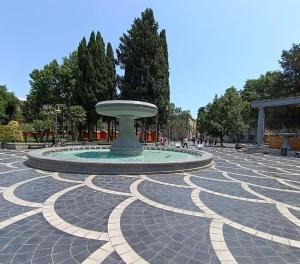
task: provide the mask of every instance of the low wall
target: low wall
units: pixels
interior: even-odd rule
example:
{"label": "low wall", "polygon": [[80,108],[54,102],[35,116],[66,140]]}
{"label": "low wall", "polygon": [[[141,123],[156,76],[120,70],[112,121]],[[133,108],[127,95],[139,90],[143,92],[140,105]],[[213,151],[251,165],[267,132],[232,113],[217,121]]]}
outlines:
{"label": "low wall", "polygon": [[43,143],[2,143],[2,148],[7,149],[14,149],[18,150],[25,149],[31,149],[44,148],[45,146],[45,144]]}
{"label": "low wall", "polygon": [[[280,149],[283,143],[283,136],[271,135],[266,137],[266,141],[270,143],[269,144],[270,148],[276,149]],[[300,148],[300,137],[292,137],[289,139],[289,143],[290,145],[292,150],[299,150]]]}

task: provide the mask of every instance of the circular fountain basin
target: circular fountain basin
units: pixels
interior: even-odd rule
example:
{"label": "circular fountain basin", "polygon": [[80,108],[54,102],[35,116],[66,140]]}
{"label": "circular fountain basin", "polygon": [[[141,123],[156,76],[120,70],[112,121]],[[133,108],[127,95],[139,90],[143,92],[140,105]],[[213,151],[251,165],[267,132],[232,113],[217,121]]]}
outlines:
{"label": "circular fountain basin", "polygon": [[146,147],[142,155],[131,156],[125,156],[113,155],[110,151],[108,147],[98,146],[71,147],[53,148],[35,150],[28,153],[28,157],[27,164],[32,167],[44,170],[51,171],[71,173],[102,174],[140,174],[161,173],[178,172],[196,170],[212,165],[212,155],[203,151],[176,149],[161,147]]}

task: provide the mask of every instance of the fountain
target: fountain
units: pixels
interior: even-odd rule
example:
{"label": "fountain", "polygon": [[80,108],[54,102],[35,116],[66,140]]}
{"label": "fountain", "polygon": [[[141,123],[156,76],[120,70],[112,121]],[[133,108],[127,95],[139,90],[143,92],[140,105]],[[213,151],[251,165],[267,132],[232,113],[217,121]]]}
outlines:
{"label": "fountain", "polygon": [[136,137],[134,129],[134,120],[138,118],[155,116],[157,113],[157,107],[152,104],[138,101],[118,100],[110,100],[97,103],[96,108],[97,113],[102,115],[115,117],[119,119],[119,130],[120,134],[118,138],[114,141],[110,149],[110,152],[115,155],[126,156],[136,156],[142,154],[144,149],[142,144],[138,143]]}
{"label": "fountain", "polygon": [[98,114],[115,117],[119,119],[119,137],[113,142],[112,147],[95,145],[91,146],[76,146],[51,148],[36,150],[29,152],[26,164],[32,167],[49,171],[75,173],[98,174],[132,174],[163,173],[189,171],[207,167],[212,165],[212,155],[203,151],[192,149],[181,149],[166,147],[145,147],[137,141],[134,129],[134,120],[138,118],[151,117],[157,115],[157,106],[146,102],[122,100],[110,100],[97,103],[95,107]]}

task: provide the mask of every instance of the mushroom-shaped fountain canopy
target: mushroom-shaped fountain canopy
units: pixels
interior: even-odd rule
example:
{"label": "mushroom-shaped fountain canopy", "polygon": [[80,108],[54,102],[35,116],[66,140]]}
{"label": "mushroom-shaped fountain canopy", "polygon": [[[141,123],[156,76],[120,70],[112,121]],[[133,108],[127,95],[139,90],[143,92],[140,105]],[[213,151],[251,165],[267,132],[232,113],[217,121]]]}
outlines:
{"label": "mushroom-shaped fountain canopy", "polygon": [[95,107],[98,114],[115,117],[119,119],[119,128],[120,134],[118,138],[113,142],[110,148],[110,153],[116,155],[129,156],[140,155],[143,151],[143,146],[137,141],[134,128],[134,119],[145,117],[149,117],[157,115],[157,107],[153,104],[145,102],[138,101],[122,100],[109,100],[97,103]]}
{"label": "mushroom-shaped fountain canopy", "polygon": [[140,101],[124,100],[108,100],[106,101],[98,102],[96,105],[96,109],[97,113],[102,115],[115,117],[126,116],[130,116],[134,118],[134,119],[144,117],[149,117],[154,116],[156,115],[158,110],[156,106],[153,104],[145,102]]}

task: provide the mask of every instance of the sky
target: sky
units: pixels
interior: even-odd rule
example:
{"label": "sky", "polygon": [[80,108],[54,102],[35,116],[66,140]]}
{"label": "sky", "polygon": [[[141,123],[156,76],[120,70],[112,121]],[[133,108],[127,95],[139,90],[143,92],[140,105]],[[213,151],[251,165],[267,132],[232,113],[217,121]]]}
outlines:
{"label": "sky", "polygon": [[89,37],[92,30],[101,32],[105,42],[111,42],[115,50],[119,44],[119,37],[129,29],[133,21],[147,7],[152,8],[161,29],[166,29],[169,52],[171,101],[177,106],[191,111],[193,118],[197,116],[198,108],[205,105],[212,100],[215,94],[221,95],[229,87],[233,85],[241,90],[247,79],[255,78],[269,70],[276,70],[280,69],[279,61],[282,50],[289,50],[293,43],[299,44],[300,28],[299,16],[300,0],[150,0],[28,0],[24,1],[16,0],[1,0],[0,7],[1,12],[0,21],[0,84],[4,84],[20,98],[25,98],[30,89],[29,80],[29,74],[35,68],[39,69],[54,59],[61,61],[61,57],[68,56],[70,52],[76,49],[83,36]]}

